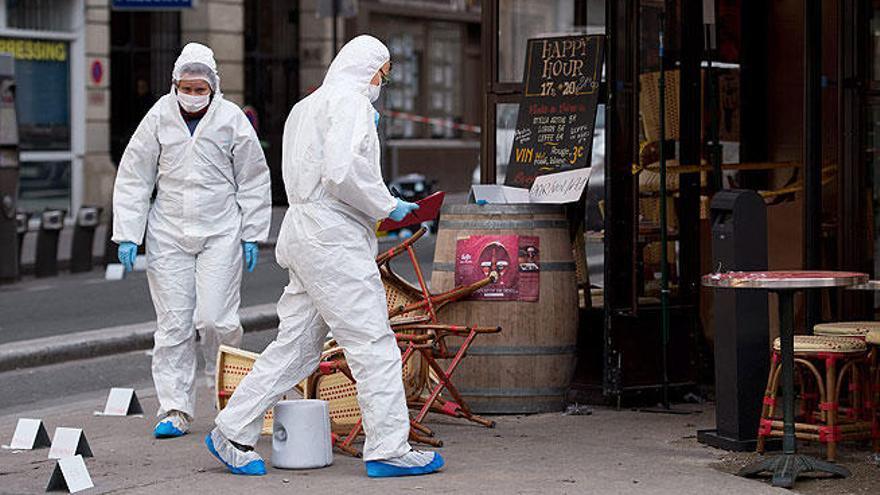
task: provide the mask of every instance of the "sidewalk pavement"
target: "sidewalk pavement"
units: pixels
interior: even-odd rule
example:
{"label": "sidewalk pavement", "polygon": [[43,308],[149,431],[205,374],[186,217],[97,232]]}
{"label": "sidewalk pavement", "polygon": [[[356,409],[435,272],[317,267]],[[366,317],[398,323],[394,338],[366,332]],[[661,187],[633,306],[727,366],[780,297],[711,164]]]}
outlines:
{"label": "sidewalk pavement", "polygon": [[[21,368],[40,366],[65,361],[89,358],[152,348],[156,323],[152,321],[144,323],[92,330],[34,339],[6,343],[0,349],[0,372]],[[239,311],[241,323],[245,332],[256,331],[277,328],[278,322],[275,302],[243,308]]]}
{"label": "sidewalk pavement", "polygon": [[[650,414],[599,408],[590,416],[564,416],[560,414],[497,417],[497,428],[488,429],[457,420],[432,416],[429,423],[446,445],[440,450],[448,462],[444,472],[424,477],[378,480],[366,478],[362,461],[336,452],[333,465],[323,469],[296,471],[269,468],[269,475],[255,478],[230,475],[205,449],[203,439],[213,426],[213,412],[208,390],[199,389],[198,415],[190,435],[178,439],[156,440],[151,437],[156,401],[152,389],[138,390],[147,417],[94,417],[93,411],[102,409],[106,396],[96,396],[86,401],[29,412],[25,417],[43,419],[51,437],[56,426],[82,427],[95,457],[85,460],[96,488],[83,493],[169,494],[182,493],[347,493],[387,495],[393,493],[576,494],[728,494],[748,495],[798,493],[769,487],[766,482],[740,478],[712,468],[725,453],[696,444],[694,430],[714,424],[710,406],[701,414],[685,416]],[[29,451],[0,450],[0,493],[38,493],[44,490],[56,462],[47,460],[48,449]],[[15,426],[16,417],[0,417],[0,441],[8,444]],[[263,437],[256,448],[270,464],[271,437]],[[805,487],[829,482],[806,481],[798,484]]]}

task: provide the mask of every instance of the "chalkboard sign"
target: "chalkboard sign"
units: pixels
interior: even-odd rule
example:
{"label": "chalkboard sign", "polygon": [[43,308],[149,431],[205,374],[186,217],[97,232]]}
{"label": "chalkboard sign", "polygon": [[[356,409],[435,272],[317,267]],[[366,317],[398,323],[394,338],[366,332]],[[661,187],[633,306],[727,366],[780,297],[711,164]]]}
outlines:
{"label": "chalkboard sign", "polygon": [[599,88],[602,73],[604,35],[579,35],[572,36],[532,39],[528,40],[524,78],[524,94],[520,104],[517,124],[505,184],[511,186],[530,188],[537,176],[586,167],[590,164]]}

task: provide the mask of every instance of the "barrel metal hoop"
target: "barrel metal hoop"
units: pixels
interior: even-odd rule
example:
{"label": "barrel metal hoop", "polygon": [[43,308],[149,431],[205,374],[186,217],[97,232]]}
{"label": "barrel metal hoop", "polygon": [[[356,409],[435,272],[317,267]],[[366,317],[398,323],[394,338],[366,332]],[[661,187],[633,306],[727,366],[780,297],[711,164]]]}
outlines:
{"label": "barrel metal hoop", "polygon": [[[570,346],[549,346],[545,347],[533,346],[491,346],[472,347],[467,350],[467,355],[472,356],[513,356],[536,355],[575,355],[577,352],[577,347],[572,345]],[[448,347],[450,352],[458,352],[458,348],[452,346]]]}
{"label": "barrel metal hoop", "polygon": [[565,211],[563,206],[552,204],[488,204],[484,205],[468,204],[445,205],[442,209],[442,213],[456,215],[492,215],[543,214],[558,214],[562,215]]}
{"label": "barrel metal hoop", "polygon": [[561,396],[565,394],[567,390],[566,388],[558,388],[554,387],[552,388],[460,388],[459,391],[462,395],[470,396],[493,397],[533,397],[556,396]]}
{"label": "barrel metal hoop", "polygon": [[[572,272],[576,271],[576,264],[572,261],[568,261],[564,262],[539,262],[539,267],[541,272]],[[442,272],[455,272],[455,263],[445,262],[434,262],[432,268],[433,271]]]}
{"label": "barrel metal hoop", "polygon": [[570,223],[565,220],[481,220],[470,221],[446,220],[441,219],[440,224],[440,229],[455,230],[523,230],[546,229],[568,229]]}

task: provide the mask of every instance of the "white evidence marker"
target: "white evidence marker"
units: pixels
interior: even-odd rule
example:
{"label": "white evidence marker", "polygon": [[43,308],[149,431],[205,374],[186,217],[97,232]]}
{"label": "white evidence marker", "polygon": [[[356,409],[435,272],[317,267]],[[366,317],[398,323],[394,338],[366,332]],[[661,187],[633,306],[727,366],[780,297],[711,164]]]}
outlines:
{"label": "white evidence marker", "polygon": [[55,431],[48,457],[50,459],[57,459],[79,455],[86,457],[94,457],[82,429],[74,428],[58,427]]}
{"label": "white evidence marker", "polygon": [[83,458],[81,455],[62,458],[58,460],[46,488],[46,492],[57,491],[66,491],[69,493],[76,493],[94,487],[93,483]]}
{"label": "white evidence marker", "polygon": [[143,409],[133,388],[111,388],[105,407],[103,412],[97,411],[93,414],[100,416],[118,416],[139,415],[143,415]]}
{"label": "white evidence marker", "polygon": [[48,434],[41,420],[37,419],[19,418],[12,440],[9,445],[3,445],[3,449],[25,450],[29,450],[46,447],[50,447],[51,443]]}

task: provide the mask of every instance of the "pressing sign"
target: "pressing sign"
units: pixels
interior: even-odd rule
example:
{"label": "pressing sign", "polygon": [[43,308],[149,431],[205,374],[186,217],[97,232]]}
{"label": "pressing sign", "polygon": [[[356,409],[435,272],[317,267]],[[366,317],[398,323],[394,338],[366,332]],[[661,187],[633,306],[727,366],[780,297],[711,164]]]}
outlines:
{"label": "pressing sign", "polygon": [[66,491],[69,493],[76,493],[94,487],[93,483],[82,456],[79,455],[71,457],[66,457],[58,460],[46,488],[46,492],[57,491]]}
{"label": "pressing sign", "polygon": [[48,457],[50,459],[57,459],[79,455],[86,457],[93,457],[93,454],[84,435],[82,429],[74,428],[58,427],[55,431]]}
{"label": "pressing sign", "polygon": [[46,430],[41,420],[35,419],[19,418],[11,443],[8,445],[2,445],[5,449],[28,450],[45,447],[49,447],[51,443]]}
{"label": "pressing sign", "polygon": [[119,416],[138,415],[143,414],[143,409],[139,402],[134,389],[128,388],[111,388],[103,413],[96,410],[95,414],[105,416]]}

